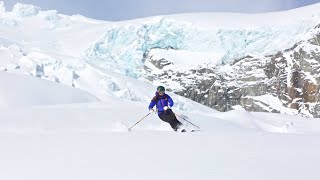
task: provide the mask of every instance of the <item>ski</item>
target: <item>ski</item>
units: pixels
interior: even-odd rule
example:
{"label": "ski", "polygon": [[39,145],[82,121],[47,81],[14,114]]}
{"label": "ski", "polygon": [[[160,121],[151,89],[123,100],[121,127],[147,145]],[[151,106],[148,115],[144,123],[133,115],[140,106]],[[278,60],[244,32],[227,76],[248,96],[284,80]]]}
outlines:
{"label": "ski", "polygon": [[200,129],[198,130],[192,129],[194,130],[188,131],[185,129],[183,129],[180,131],[177,132],[193,132],[202,131]]}

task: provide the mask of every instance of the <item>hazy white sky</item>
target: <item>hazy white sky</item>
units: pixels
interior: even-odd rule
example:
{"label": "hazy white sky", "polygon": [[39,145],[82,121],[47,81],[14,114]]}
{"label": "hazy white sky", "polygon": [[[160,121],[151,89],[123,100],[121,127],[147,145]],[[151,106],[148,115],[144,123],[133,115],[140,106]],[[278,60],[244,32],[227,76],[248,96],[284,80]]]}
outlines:
{"label": "hazy white sky", "polygon": [[31,4],[39,6],[44,10],[55,9],[59,11],[59,13],[66,14],[81,14],[88,17],[105,20],[124,20],[157,15],[181,13],[192,12],[237,12],[252,13],[285,10],[303,6],[315,3],[320,3],[320,0],[4,0],[5,5],[10,10],[14,4],[18,2],[27,4]]}

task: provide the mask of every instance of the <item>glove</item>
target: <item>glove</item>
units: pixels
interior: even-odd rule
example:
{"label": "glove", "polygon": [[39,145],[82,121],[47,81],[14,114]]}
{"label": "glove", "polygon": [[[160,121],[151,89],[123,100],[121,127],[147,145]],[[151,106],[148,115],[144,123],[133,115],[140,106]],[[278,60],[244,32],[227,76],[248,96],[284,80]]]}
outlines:
{"label": "glove", "polygon": [[164,106],[164,108],[163,108],[165,111],[169,109],[169,107],[168,106]]}
{"label": "glove", "polygon": [[150,109],[149,112],[152,113],[154,112],[154,109]]}

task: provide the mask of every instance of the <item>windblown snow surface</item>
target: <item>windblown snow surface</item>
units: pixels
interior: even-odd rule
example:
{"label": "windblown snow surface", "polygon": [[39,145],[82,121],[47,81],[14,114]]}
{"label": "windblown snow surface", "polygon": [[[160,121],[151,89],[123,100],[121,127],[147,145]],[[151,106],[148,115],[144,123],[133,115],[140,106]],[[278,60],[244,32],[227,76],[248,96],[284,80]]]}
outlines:
{"label": "windblown snow surface", "polygon": [[[206,22],[213,22],[206,28],[223,33],[222,37],[232,38],[225,31],[214,29],[217,27],[232,28],[246,24],[246,28],[259,26],[277,27],[282,20],[291,24],[301,26],[300,32],[307,30],[312,21],[319,17],[319,4],[293,11],[256,15],[222,14],[195,14],[158,17],[118,23],[97,21],[80,16],[65,16],[53,11],[42,11],[36,6],[17,4],[12,11],[6,11],[4,5],[0,2],[0,71],[0,93],[0,180],[73,180],[138,179],[166,180],[189,179],[210,180],[214,179],[265,180],[275,179],[284,180],[304,179],[309,180],[319,180],[320,150],[320,126],[319,119],[309,119],[281,114],[247,112],[240,108],[226,113],[218,112],[187,99],[170,93],[176,103],[173,110],[179,115],[201,127],[201,131],[182,133],[172,131],[169,125],[160,121],[156,114],[151,114],[128,133],[127,129],[148,113],[147,106],[155,91],[155,87],[140,78],[136,66],[142,52],[152,47],[154,43],[173,46],[169,37],[162,37],[168,41],[155,41],[162,33],[161,30],[164,25],[173,21],[185,21],[191,29],[205,26]],[[160,35],[147,37],[148,41],[128,41],[127,33],[141,31],[141,36],[146,37],[145,29]],[[209,52],[190,52],[192,39],[184,40],[181,47],[182,52],[204,55]],[[174,23],[163,30],[174,34],[185,28]],[[254,32],[252,37],[265,36],[268,40],[268,30]],[[282,46],[287,43],[293,43],[291,39],[285,39],[286,33],[282,31],[275,35],[286,40]],[[179,117],[188,131],[195,128]],[[249,21],[234,21],[239,16]],[[296,36],[287,36],[297,38],[299,32],[290,32]],[[274,18],[268,21],[263,21],[280,15],[284,18]],[[259,47],[259,43],[245,47]],[[217,44],[214,37],[210,45]],[[125,39],[110,38],[121,36]],[[190,38],[195,34],[188,34]]]}

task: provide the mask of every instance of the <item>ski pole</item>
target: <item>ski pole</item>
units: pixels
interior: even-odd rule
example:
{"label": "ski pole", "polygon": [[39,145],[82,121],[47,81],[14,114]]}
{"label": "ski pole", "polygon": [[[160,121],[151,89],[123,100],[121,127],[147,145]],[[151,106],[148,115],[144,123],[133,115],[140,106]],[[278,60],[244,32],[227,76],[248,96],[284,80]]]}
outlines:
{"label": "ski pole", "polygon": [[148,116],[152,113],[151,112],[149,113],[141,119],[131,127],[128,129],[129,131],[135,126],[143,120]]}
{"label": "ski pole", "polygon": [[179,117],[192,125],[198,128],[198,129],[202,129],[200,127],[194,124],[182,117],[175,113],[175,115]]}

